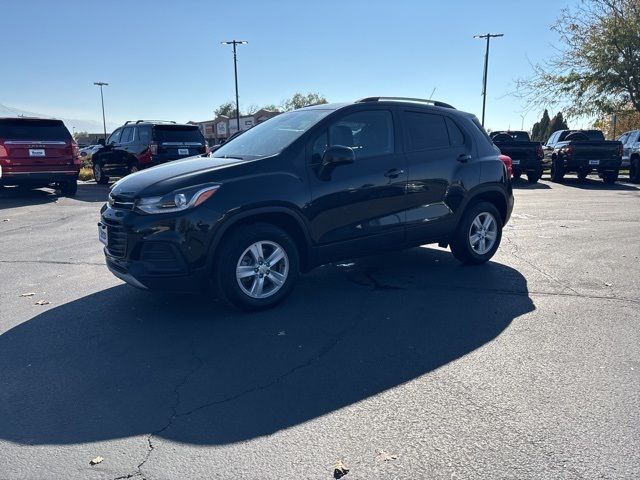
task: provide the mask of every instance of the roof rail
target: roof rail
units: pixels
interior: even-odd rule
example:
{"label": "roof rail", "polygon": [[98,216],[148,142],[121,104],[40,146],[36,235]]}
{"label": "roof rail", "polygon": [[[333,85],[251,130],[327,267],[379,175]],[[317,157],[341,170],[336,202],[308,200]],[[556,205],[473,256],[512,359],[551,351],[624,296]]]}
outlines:
{"label": "roof rail", "polygon": [[439,107],[455,109],[452,105],[436,100],[426,99],[407,97],[393,97],[381,96],[379,97],[369,97],[361,99],[356,101],[356,103],[372,102],[388,100],[395,101],[404,101],[426,103]]}
{"label": "roof rail", "polygon": [[131,120],[125,122],[125,125],[132,123],[138,124],[143,123],[167,123],[176,124],[176,122],[174,121],[160,120],[146,120],[140,119],[142,120],[137,120],[135,121]]}

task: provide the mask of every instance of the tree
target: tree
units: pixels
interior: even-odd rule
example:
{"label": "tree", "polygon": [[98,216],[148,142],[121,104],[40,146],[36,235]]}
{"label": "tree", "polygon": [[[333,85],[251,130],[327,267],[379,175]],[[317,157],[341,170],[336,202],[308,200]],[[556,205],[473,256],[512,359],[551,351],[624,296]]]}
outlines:
{"label": "tree", "polygon": [[559,34],[562,47],[545,62],[534,65],[532,78],[517,80],[517,93],[531,106],[560,105],[569,116],[593,116],[616,111],[628,105],[640,113],[640,20],[640,5],[637,0],[582,0],[576,8],[564,8],[552,29]]}
{"label": "tree", "polygon": [[564,119],[562,112],[558,112],[551,120],[545,133],[543,141],[545,141],[555,132],[559,130],[565,130],[569,129],[568,125]]}
{"label": "tree", "polygon": [[613,120],[611,115],[607,115],[603,116],[594,122],[593,127],[603,131],[606,138],[614,139],[621,134],[628,131],[640,129],[640,113],[634,110],[628,110],[616,114],[617,119],[614,132]]}
{"label": "tree", "polygon": [[305,95],[300,93],[295,93],[291,98],[287,99],[282,102],[281,106],[284,111],[289,111],[311,105],[324,104],[328,103],[325,97],[317,93],[310,92]]}
{"label": "tree", "polygon": [[222,115],[232,118],[236,118],[236,108],[234,102],[228,101],[219,106],[214,112],[216,117]]}
{"label": "tree", "polygon": [[531,136],[533,141],[537,141],[542,142],[546,141],[548,137],[545,136],[549,126],[550,122],[550,118],[547,109],[545,109],[541,120],[533,125],[532,132]]}

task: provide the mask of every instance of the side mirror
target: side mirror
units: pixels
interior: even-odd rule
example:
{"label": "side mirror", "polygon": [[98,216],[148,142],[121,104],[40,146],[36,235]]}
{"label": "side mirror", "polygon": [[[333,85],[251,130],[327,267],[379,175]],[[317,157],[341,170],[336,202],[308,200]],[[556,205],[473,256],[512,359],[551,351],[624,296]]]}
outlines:
{"label": "side mirror", "polygon": [[328,147],[324,153],[322,159],[322,168],[331,168],[342,165],[352,164],[355,160],[355,154],[352,148],[339,145]]}
{"label": "side mirror", "polygon": [[101,139],[98,139],[97,143],[102,146],[104,147],[105,145],[105,139],[103,138],[99,138]]}

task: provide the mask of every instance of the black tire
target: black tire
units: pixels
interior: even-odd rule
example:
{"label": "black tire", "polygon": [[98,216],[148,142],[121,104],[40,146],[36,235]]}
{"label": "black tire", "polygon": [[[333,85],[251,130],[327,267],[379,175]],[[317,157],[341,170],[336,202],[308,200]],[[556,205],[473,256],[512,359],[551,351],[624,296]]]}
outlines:
{"label": "black tire", "polygon": [[617,171],[613,171],[615,172],[604,172],[602,176],[603,182],[606,184],[613,184],[617,181],[619,176],[619,172]]}
{"label": "black tire", "polygon": [[563,180],[565,172],[563,159],[559,158],[560,157],[556,157],[552,159],[550,178],[552,182],[560,183]]}
{"label": "black tire", "polygon": [[512,176],[513,180],[517,180],[520,179],[521,175],[521,172],[516,172],[514,171]]}
{"label": "black tire", "polygon": [[635,157],[631,159],[629,172],[630,182],[636,184],[640,183],[640,157]]}
{"label": "black tire", "polygon": [[529,184],[533,184],[537,183],[540,179],[542,175],[542,169],[541,169],[534,172],[527,172],[527,180]]}
{"label": "black tire", "polygon": [[578,180],[582,182],[582,181],[586,180],[587,177],[590,172],[586,170],[580,170],[577,172],[577,176]]}
{"label": "black tire", "polygon": [[[223,300],[232,306],[244,310],[257,310],[273,307],[289,295],[299,275],[299,255],[298,248],[294,240],[283,230],[270,224],[262,223],[258,223],[239,227],[233,230],[225,236],[219,249],[219,255],[213,271],[215,285]],[[283,265],[287,264],[285,279],[283,284],[279,288],[273,280],[273,271],[268,270],[263,276],[258,278],[259,273],[254,274],[249,271],[249,276],[242,280],[237,279],[236,269],[241,261],[254,259],[253,254],[247,252],[249,247],[258,242],[264,242],[263,246],[264,258],[259,266],[256,260],[243,265],[247,268],[266,268],[270,266],[265,261],[275,250],[271,244],[275,244],[283,249],[286,255],[283,260],[277,262],[280,275],[284,273]],[[262,298],[253,297],[242,289],[248,290],[262,278],[266,296]],[[269,293],[269,289],[276,289],[273,293]]]}
{"label": "black tire", "polygon": [[60,193],[64,196],[68,197],[72,197],[76,195],[78,187],[77,180],[73,180],[64,182],[60,184]]}
{"label": "black tire", "polygon": [[[485,263],[490,260],[497,250],[500,244],[502,233],[502,219],[498,210],[492,203],[486,202],[481,202],[468,206],[460,221],[450,244],[451,251],[455,258],[467,265],[477,265]],[[496,235],[494,243],[489,250],[483,253],[478,253],[471,242],[471,230],[474,220],[484,214],[488,214],[492,216],[496,226]]]}
{"label": "black tire", "polygon": [[109,178],[104,172],[101,165],[98,163],[94,163],[93,168],[94,178],[97,184],[105,185],[109,183]]}

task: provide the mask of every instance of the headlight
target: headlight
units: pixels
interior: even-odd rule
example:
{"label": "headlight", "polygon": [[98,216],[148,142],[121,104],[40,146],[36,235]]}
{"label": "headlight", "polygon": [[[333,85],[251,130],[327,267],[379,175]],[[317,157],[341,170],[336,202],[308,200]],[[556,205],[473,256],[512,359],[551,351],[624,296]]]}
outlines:
{"label": "headlight", "polygon": [[220,185],[215,185],[203,186],[198,186],[177,190],[166,195],[153,197],[143,197],[136,202],[135,209],[143,213],[150,214],[168,213],[181,211],[198,206],[208,199],[219,189]]}

